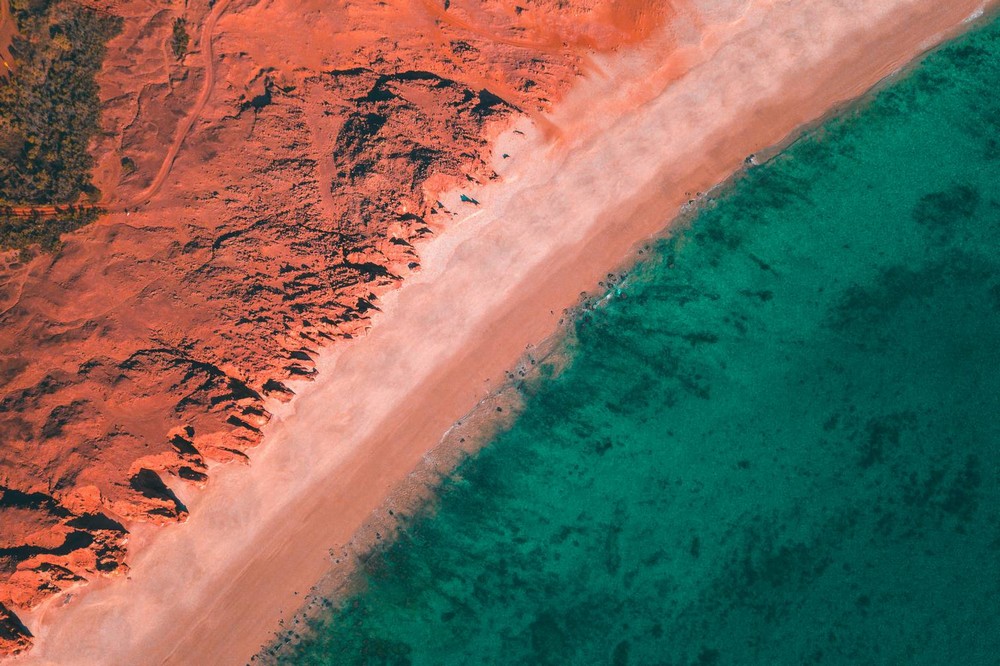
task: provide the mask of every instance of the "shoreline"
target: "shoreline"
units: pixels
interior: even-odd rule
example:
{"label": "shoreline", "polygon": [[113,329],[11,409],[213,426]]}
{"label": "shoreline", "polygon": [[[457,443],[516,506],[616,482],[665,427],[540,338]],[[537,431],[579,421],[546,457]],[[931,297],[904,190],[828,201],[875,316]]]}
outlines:
{"label": "shoreline", "polygon": [[[594,91],[594,77],[577,87],[564,112],[592,129],[573,145],[554,150],[543,140],[520,140],[510,131],[497,143],[528,154],[533,163],[511,171],[505,184],[484,188],[482,208],[451,222],[452,228],[421,249],[428,267],[387,299],[371,335],[323,353],[320,379],[280,409],[250,469],[221,469],[212,486],[199,496],[181,497],[193,508],[191,522],[161,533],[139,532],[136,541],[152,541],[136,553],[132,583],[109,581],[92,587],[56,618],[41,608],[38,646],[25,662],[89,654],[127,661],[130,654],[168,663],[196,653],[215,663],[245,662],[273,632],[278,618],[301,607],[301,596],[329,567],[328,547],[349,544],[371,515],[439,442],[441,433],[504,383],[499,378],[523,353],[523,343],[553,338],[562,309],[578,299],[579,285],[592,286],[674,218],[693,190],[707,190],[728,179],[746,155],[795,137],[831,108],[858,96],[928,48],[921,47],[931,35],[898,35],[896,16],[885,15],[876,30],[864,31],[869,43],[878,45],[883,68],[866,69],[868,50],[856,48],[835,61],[819,57],[813,68],[827,72],[812,86],[751,100],[753,107],[718,119],[720,126],[689,148],[671,136],[686,125],[666,123],[657,112],[677,110],[678,95],[661,94],[609,130],[598,117],[609,104],[582,111]],[[965,9],[924,7],[929,2],[912,2],[942,21],[929,30],[935,39],[963,25],[951,19]],[[583,192],[593,184],[601,214],[581,203],[555,202],[557,195]],[[504,276],[496,293],[485,295],[468,284],[491,284],[468,277],[476,272]],[[576,212],[589,222],[581,232],[566,228]],[[609,163],[639,177],[609,179]],[[386,385],[356,384],[350,378],[383,377]],[[650,127],[671,147],[647,145]],[[854,60],[862,61],[856,78],[843,74]],[[608,143],[631,138],[633,151]],[[317,432],[327,432],[324,445],[315,442]],[[321,456],[322,464],[313,465],[307,454]],[[457,191],[447,199],[457,209]],[[696,135],[701,118],[688,127]],[[839,41],[858,36],[846,30]],[[506,229],[520,224],[518,237]],[[458,329],[465,339],[450,339]],[[587,172],[588,162],[601,173]]]}
{"label": "shoreline", "polygon": [[529,397],[547,378],[540,377],[539,369],[545,362],[555,366],[553,376],[557,376],[572,361],[564,348],[572,334],[571,324],[580,313],[594,306],[594,298],[589,295],[585,302],[564,312],[564,321],[555,333],[527,351],[503,384],[483,399],[447,431],[418,465],[387,497],[337,554],[332,552],[329,570],[309,591],[299,609],[275,630],[273,639],[250,659],[254,664],[276,664],[286,650],[305,635],[295,636],[299,629],[308,633],[308,622],[316,619],[338,602],[363,589],[357,575],[370,559],[379,556],[414,521],[433,511],[441,484],[461,465],[514,424],[523,411],[525,397]]}
{"label": "shoreline", "polygon": [[[445,433],[423,461],[375,511],[335,558],[329,570],[310,590],[298,611],[275,631],[273,639],[251,658],[254,664],[277,665],[299,641],[308,637],[312,630],[308,624],[328,614],[340,603],[365,589],[358,570],[390,548],[397,537],[413,523],[433,513],[441,483],[464,462],[475,455],[513,425],[524,409],[524,397],[530,397],[547,378],[540,378],[538,370],[545,361],[554,361],[556,377],[573,360],[567,352],[575,323],[583,313],[600,307],[609,289],[627,281],[636,267],[647,260],[651,245],[667,238],[697,217],[705,206],[712,203],[716,194],[728,190],[751,169],[771,161],[800,140],[834,120],[860,110],[886,88],[915,70],[925,58],[968,30],[974,30],[999,17],[1000,8],[995,7],[967,20],[967,28],[930,47],[885,76],[863,93],[834,106],[821,116],[796,128],[782,140],[754,154],[755,162],[744,164],[727,178],[702,194],[699,200],[683,208],[660,230],[635,246],[621,264],[612,270],[616,278],[582,293],[580,302],[563,310],[557,329],[523,356],[514,367],[527,372],[519,376],[510,375],[507,381],[482,400]],[[502,406],[503,414],[497,415],[496,406]]]}

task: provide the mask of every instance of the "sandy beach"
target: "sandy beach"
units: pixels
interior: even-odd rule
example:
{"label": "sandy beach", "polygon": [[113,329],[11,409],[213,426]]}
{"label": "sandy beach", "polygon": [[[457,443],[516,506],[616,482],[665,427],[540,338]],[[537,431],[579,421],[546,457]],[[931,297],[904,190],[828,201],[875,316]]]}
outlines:
{"label": "sandy beach", "polygon": [[330,569],[332,559],[437,444],[447,429],[498,387],[528,347],[556,333],[563,312],[609,273],[625,266],[645,240],[658,233],[692,200],[733,175],[750,155],[782,143],[802,127],[852,99],[959,29],[985,7],[979,0],[841,0],[713,2],[694,2],[702,23],[675,25],[642,45],[609,57],[595,57],[591,69],[548,118],[552,126],[544,132],[525,119],[497,139],[492,166],[502,178],[483,188],[452,191],[440,197],[451,218],[446,231],[419,248],[423,270],[378,304],[381,309],[368,336],[325,350],[317,362],[319,380],[294,386],[299,396],[289,404],[272,404],[274,416],[248,466],[219,466],[205,491],[183,486],[175,490],[191,511],[188,522],[168,529],[142,528],[133,532],[130,579],[101,579],[70,598],[54,598],[28,615],[38,644],[17,663],[198,664],[245,664],[298,609],[311,587]]}

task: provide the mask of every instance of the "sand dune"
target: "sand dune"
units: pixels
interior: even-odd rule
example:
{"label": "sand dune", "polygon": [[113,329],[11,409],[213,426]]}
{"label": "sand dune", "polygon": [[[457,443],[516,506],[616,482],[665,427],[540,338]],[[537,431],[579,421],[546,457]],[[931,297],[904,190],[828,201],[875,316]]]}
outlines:
{"label": "sand dune", "polygon": [[29,617],[38,641],[25,663],[245,663],[300,604],[304,594],[330,567],[330,559],[435,446],[447,428],[498,386],[529,345],[555,333],[562,310],[627,259],[638,243],[661,230],[688,201],[730,176],[751,155],[779,143],[799,127],[861,93],[952,32],[980,7],[980,2],[917,0],[700,1],[639,45],[612,56],[594,56],[588,73],[540,126],[524,119],[496,140],[492,166],[503,178],[483,187],[452,191],[441,198],[445,211],[458,212],[441,235],[419,247],[423,270],[383,299],[369,335],[325,350],[316,362],[320,378],[290,403],[269,405],[274,416],[264,430],[264,445],[250,453],[250,467],[221,469],[205,491],[177,490],[191,512],[188,522],[165,531],[138,531],[130,580],[108,580],[92,586],[65,607],[46,604]]}

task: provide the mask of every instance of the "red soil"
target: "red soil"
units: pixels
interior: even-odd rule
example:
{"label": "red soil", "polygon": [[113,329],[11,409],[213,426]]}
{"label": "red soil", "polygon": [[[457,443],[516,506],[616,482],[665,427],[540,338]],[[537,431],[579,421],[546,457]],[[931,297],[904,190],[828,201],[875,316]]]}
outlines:
{"label": "red soil", "polygon": [[10,13],[10,6],[8,1],[4,0],[0,5],[0,79],[5,78],[15,65],[10,49],[14,37],[17,33],[17,29]]}
{"label": "red soil", "polygon": [[[100,81],[105,132],[93,148],[98,164],[94,175],[111,215],[67,237],[61,251],[22,262],[13,252],[0,256],[0,651],[23,651],[31,637],[13,614],[98,575],[123,574],[129,529],[136,521],[167,523],[185,520],[187,509],[170,488],[182,483],[205,484],[212,464],[246,459],[244,451],[260,442],[265,398],[290,396],[283,380],[311,376],[317,348],[364,332],[381,296],[420,266],[414,244],[442,228],[450,216],[436,201],[437,193],[463,182],[481,183],[496,177],[486,162],[489,142],[515,115],[545,111],[585,66],[587,49],[611,49],[640,40],[675,12],[667,1],[575,0],[474,1],[394,0],[378,3],[320,0],[218,0],[210,10],[205,0],[170,7],[145,0],[90,3],[125,18],[124,33],[113,41]],[[173,20],[183,12],[193,37],[192,51],[179,62],[168,44]]]}

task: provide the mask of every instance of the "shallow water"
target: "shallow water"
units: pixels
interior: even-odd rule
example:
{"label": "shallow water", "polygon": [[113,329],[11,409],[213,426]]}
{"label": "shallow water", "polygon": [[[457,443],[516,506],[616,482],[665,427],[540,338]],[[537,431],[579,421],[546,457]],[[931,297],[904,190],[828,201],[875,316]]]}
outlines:
{"label": "shallow water", "polygon": [[520,421],[446,481],[436,507],[415,518],[393,545],[367,563],[365,591],[343,602],[285,660],[297,664],[996,664],[1000,662],[1000,91],[1000,23],[955,42],[861,109],[810,134],[767,165],[755,168],[683,231],[661,243],[612,298],[577,322],[569,368],[532,390]]}

